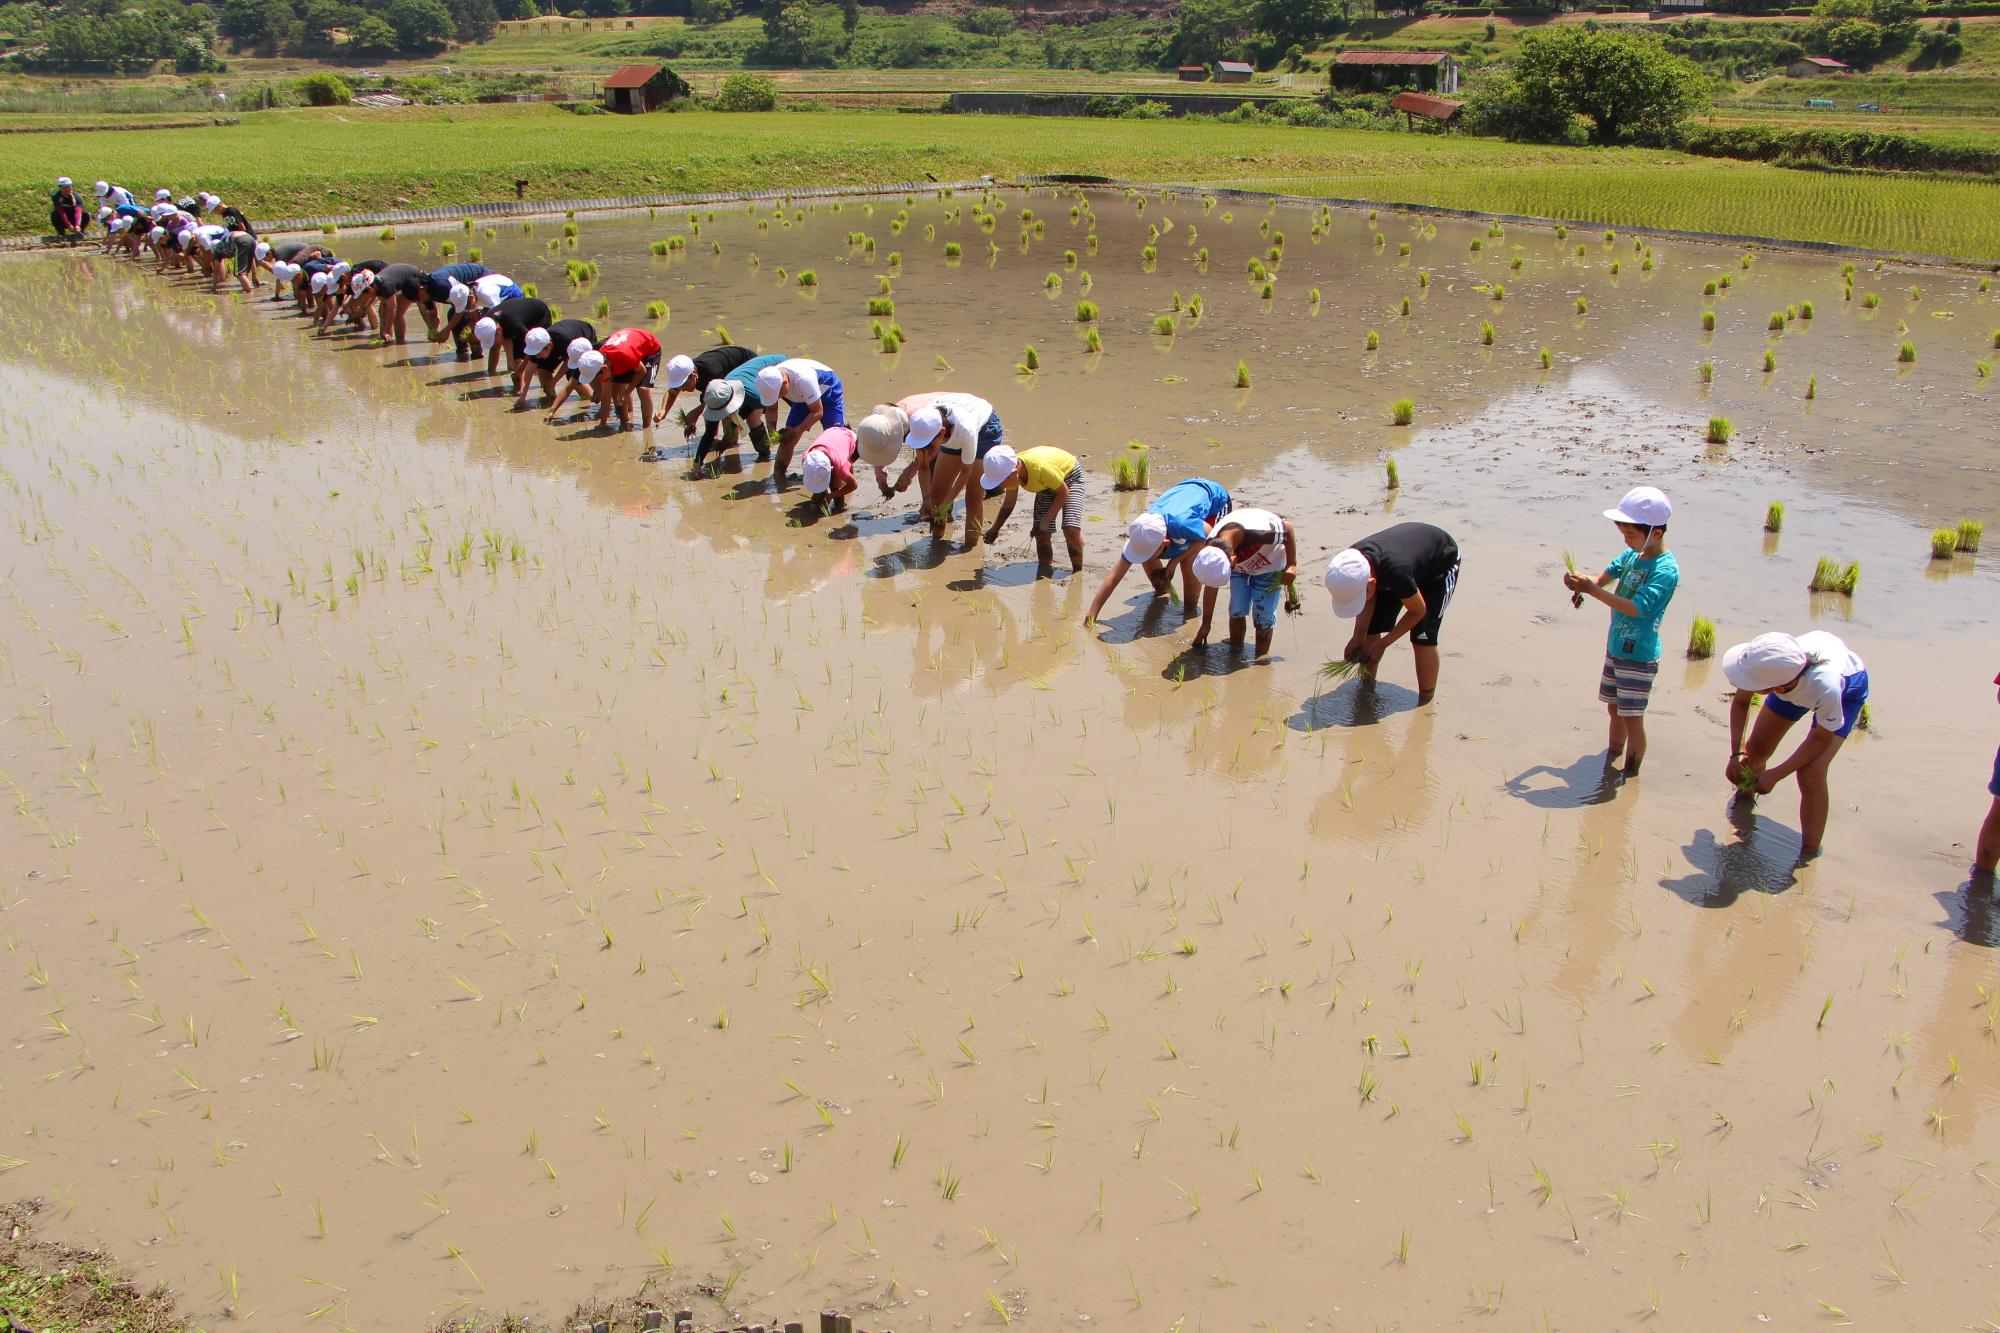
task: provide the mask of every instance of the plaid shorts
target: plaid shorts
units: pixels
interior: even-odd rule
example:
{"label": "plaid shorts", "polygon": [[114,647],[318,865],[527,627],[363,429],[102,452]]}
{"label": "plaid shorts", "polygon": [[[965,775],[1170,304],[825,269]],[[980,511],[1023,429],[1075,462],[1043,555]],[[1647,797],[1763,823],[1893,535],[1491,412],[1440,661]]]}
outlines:
{"label": "plaid shorts", "polygon": [[1641,662],[1620,658],[1606,654],[1598,694],[1599,701],[1615,705],[1619,717],[1639,717],[1645,714],[1659,667],[1658,661]]}

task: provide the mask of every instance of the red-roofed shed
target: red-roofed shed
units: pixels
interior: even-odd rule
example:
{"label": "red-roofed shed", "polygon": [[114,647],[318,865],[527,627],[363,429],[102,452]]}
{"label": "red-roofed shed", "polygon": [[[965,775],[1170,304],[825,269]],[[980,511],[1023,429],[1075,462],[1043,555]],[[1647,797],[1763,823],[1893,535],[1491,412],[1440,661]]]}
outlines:
{"label": "red-roofed shed", "polygon": [[691,89],[685,81],[664,65],[634,64],[620,67],[603,81],[603,104],[606,110],[627,114],[652,111],[664,102],[691,94]]}
{"label": "red-roofed shed", "polygon": [[1430,94],[1406,90],[1395,95],[1391,100],[1391,109],[1405,113],[1406,123],[1411,123],[1416,116],[1446,124],[1451,123],[1460,113],[1464,105],[1463,101],[1437,96]]}
{"label": "red-roofed shed", "polygon": [[1353,89],[1377,89],[1395,86],[1413,86],[1421,90],[1445,94],[1456,92],[1459,86],[1460,70],[1456,59],[1447,52],[1367,49],[1341,51],[1329,65],[1329,80],[1334,87]]}

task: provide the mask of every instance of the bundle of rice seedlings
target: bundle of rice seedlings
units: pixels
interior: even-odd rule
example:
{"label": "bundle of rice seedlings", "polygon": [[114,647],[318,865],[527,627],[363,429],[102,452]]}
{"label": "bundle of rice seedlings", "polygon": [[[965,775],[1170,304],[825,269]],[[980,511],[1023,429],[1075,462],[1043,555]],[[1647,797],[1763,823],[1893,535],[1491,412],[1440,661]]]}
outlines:
{"label": "bundle of rice seedlings", "polygon": [[1587,314],[1588,310],[1588,305],[1587,298],[1580,296],[1576,299],[1575,306],[1576,314],[1581,315]]}
{"label": "bundle of rice seedlings", "polygon": [[1705,617],[1696,614],[1692,624],[1687,652],[1689,659],[1704,659],[1712,657],[1715,649],[1716,628],[1713,622]]}
{"label": "bundle of rice seedlings", "polygon": [[1490,346],[1494,344],[1496,337],[1496,331],[1494,325],[1489,321],[1482,321],[1480,327],[1480,341],[1482,345]]}
{"label": "bundle of rice seedlings", "polygon": [[650,253],[655,256],[666,256],[669,252],[669,245],[665,239],[651,241],[649,248]]}
{"label": "bundle of rice seedlings", "polygon": [[1769,317],[1767,328],[1771,331],[1782,332],[1786,326],[1786,318],[1783,312],[1773,311]]}
{"label": "bundle of rice seedlings", "polygon": [[1176,329],[1176,321],[1169,315],[1163,314],[1155,318],[1153,330],[1155,334],[1170,337],[1174,336]]}
{"label": "bundle of rice seedlings", "polygon": [[895,309],[895,304],[892,298],[886,296],[870,297],[867,304],[867,313],[871,316],[880,316],[884,317],[893,316]]}
{"label": "bundle of rice seedlings", "polygon": [[594,317],[601,320],[607,318],[610,313],[610,304],[607,298],[599,298],[595,304],[593,312]]}
{"label": "bundle of rice seedlings", "polygon": [[815,270],[807,269],[799,272],[794,279],[797,286],[805,288],[817,287],[819,281]]}
{"label": "bundle of rice seedlings", "polygon": [[1702,327],[1704,332],[1713,332],[1716,326],[1716,314],[1713,310],[1702,312]]}
{"label": "bundle of rice seedlings", "polygon": [[1551,369],[1553,358],[1551,349],[1543,345],[1538,352],[1540,365],[1543,370]]}
{"label": "bundle of rice seedlings", "polygon": [[483,258],[483,250],[479,247],[471,247],[468,251],[468,259],[473,262],[480,262]]}
{"label": "bundle of rice seedlings", "polygon": [[1900,364],[1911,364],[1917,360],[1917,351],[1913,342],[1904,341],[1900,346],[1897,359]]}
{"label": "bundle of rice seedlings", "polygon": [[1983,523],[1975,520],[1961,520],[1957,529],[1957,549],[1961,552],[1971,554],[1979,551],[1983,535]]}
{"label": "bundle of rice seedlings", "polygon": [[1712,382],[1714,371],[1713,363],[1709,361],[1704,361],[1698,364],[1698,373],[1703,384],[1708,384]]}
{"label": "bundle of rice seedlings", "polygon": [[1099,309],[1095,302],[1087,300],[1080,300],[1076,303],[1075,312],[1076,322],[1087,323],[1097,320],[1099,313]]}
{"label": "bundle of rice seedlings", "polygon": [[1931,533],[1931,559],[1936,560],[1950,560],[1958,551],[1958,529],[1951,527],[1940,527]]}
{"label": "bundle of rice seedlings", "polygon": [[1380,337],[1378,332],[1370,329],[1365,335],[1365,351],[1378,351],[1380,344]]}
{"label": "bundle of rice seedlings", "polygon": [[1148,489],[1149,480],[1149,460],[1147,448],[1142,442],[1134,440],[1127,443],[1126,452],[1113,457],[1112,466],[1115,491],[1128,491]]}
{"label": "bundle of rice seedlings", "polygon": [[1777,533],[1781,531],[1784,521],[1786,506],[1781,502],[1771,502],[1768,506],[1764,522],[1764,531],[1771,533]]}
{"label": "bundle of rice seedlings", "polygon": [[645,309],[648,318],[656,321],[668,319],[669,314],[669,306],[667,302],[659,300],[653,300],[648,303]]}
{"label": "bundle of rice seedlings", "polygon": [[1726,417],[1714,416],[1709,419],[1706,436],[1707,443],[1714,445],[1726,445],[1733,435],[1733,423]]}
{"label": "bundle of rice seedlings", "polygon": [[1804,396],[1809,400],[1816,399],[1817,381],[1817,375],[1809,375]]}
{"label": "bundle of rice seedlings", "polygon": [[1040,366],[1038,352],[1032,343],[1025,346],[1022,361],[1016,364],[1015,369],[1019,374],[1032,374],[1037,372]]}
{"label": "bundle of rice seedlings", "polygon": [[1234,382],[1234,388],[1243,389],[1251,388],[1251,379],[1250,372],[1245,361],[1239,360],[1236,370]]}
{"label": "bundle of rice seedlings", "polygon": [[1763,364],[1763,372],[1768,374],[1774,372],[1776,365],[1775,352],[1767,348],[1764,353]]}
{"label": "bundle of rice seedlings", "polygon": [[1394,400],[1389,405],[1393,423],[1400,426],[1407,426],[1412,423],[1414,414],[1414,401],[1407,397]]}
{"label": "bundle of rice seedlings", "polygon": [[1394,491],[1400,489],[1400,479],[1398,466],[1394,457],[1390,455],[1385,458],[1385,478],[1387,490]]}
{"label": "bundle of rice seedlings", "polygon": [[1093,327],[1087,330],[1085,340],[1085,350],[1089,353],[1098,353],[1102,351],[1102,344],[1101,337],[1097,329]]}
{"label": "bundle of rice seedlings", "polygon": [[1354,661],[1343,658],[1327,659],[1317,673],[1320,679],[1337,684],[1346,680],[1361,670],[1363,664],[1359,661]]}

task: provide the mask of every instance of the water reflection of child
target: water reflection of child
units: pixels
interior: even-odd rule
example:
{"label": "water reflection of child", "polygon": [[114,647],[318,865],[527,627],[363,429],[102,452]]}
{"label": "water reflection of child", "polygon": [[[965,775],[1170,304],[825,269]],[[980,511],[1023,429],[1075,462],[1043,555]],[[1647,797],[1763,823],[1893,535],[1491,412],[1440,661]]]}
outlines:
{"label": "water reflection of child", "polygon": [[1678,564],[1664,544],[1672,506],[1662,491],[1644,486],[1629,490],[1617,507],[1603,512],[1616,525],[1627,546],[1597,577],[1565,571],[1562,582],[1573,594],[1595,598],[1612,610],[1609,637],[1598,692],[1609,717],[1608,752],[1613,761],[1623,752],[1625,775],[1637,776],[1648,746],[1643,721],[1661,658],[1660,624],[1678,583]]}
{"label": "water reflection of child", "polygon": [[[1746,797],[1769,794],[1783,778],[1796,775],[1800,791],[1801,860],[1820,853],[1830,806],[1828,769],[1857,722],[1868,695],[1868,674],[1863,660],[1835,635],[1821,630],[1798,636],[1770,632],[1728,650],[1723,657],[1723,673],[1736,689],[1730,716],[1731,752],[1724,776]],[[1770,757],[1794,723],[1811,715],[1807,737],[1787,760],[1767,768]],[[1746,742],[1744,732],[1756,693],[1764,692],[1763,706]]]}

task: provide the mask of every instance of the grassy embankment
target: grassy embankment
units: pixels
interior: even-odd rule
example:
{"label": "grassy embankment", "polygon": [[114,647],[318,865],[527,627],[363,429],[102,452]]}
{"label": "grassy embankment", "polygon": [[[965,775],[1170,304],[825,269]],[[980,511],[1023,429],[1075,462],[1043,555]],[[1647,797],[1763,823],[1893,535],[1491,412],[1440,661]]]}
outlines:
{"label": "grassy embankment", "polygon": [[17,1203],[0,1206],[0,1307],[36,1333],[189,1333],[190,1326],[175,1313],[174,1299],[163,1291],[141,1292],[112,1260],[101,1254],[41,1241],[33,1235],[34,1205]]}
{"label": "grassy embankment", "polygon": [[530,199],[662,192],[853,185],[998,173],[1079,172],[1146,181],[1231,181],[1375,200],[1514,212],[1583,222],[1758,234],[1989,260],[2000,251],[2000,184],[1910,176],[1812,173],[1644,150],[1597,150],[1521,145],[1474,138],[1192,123],[1044,120],[1028,136],[1014,119],[823,113],[577,117],[541,105],[258,113],[209,129],[12,135],[0,160],[0,233],[32,233],[42,227],[46,182],[58,174],[115,179],[138,190],[164,180],[181,189],[212,188],[266,217],[304,216],[512,198],[515,178],[528,179]]}

